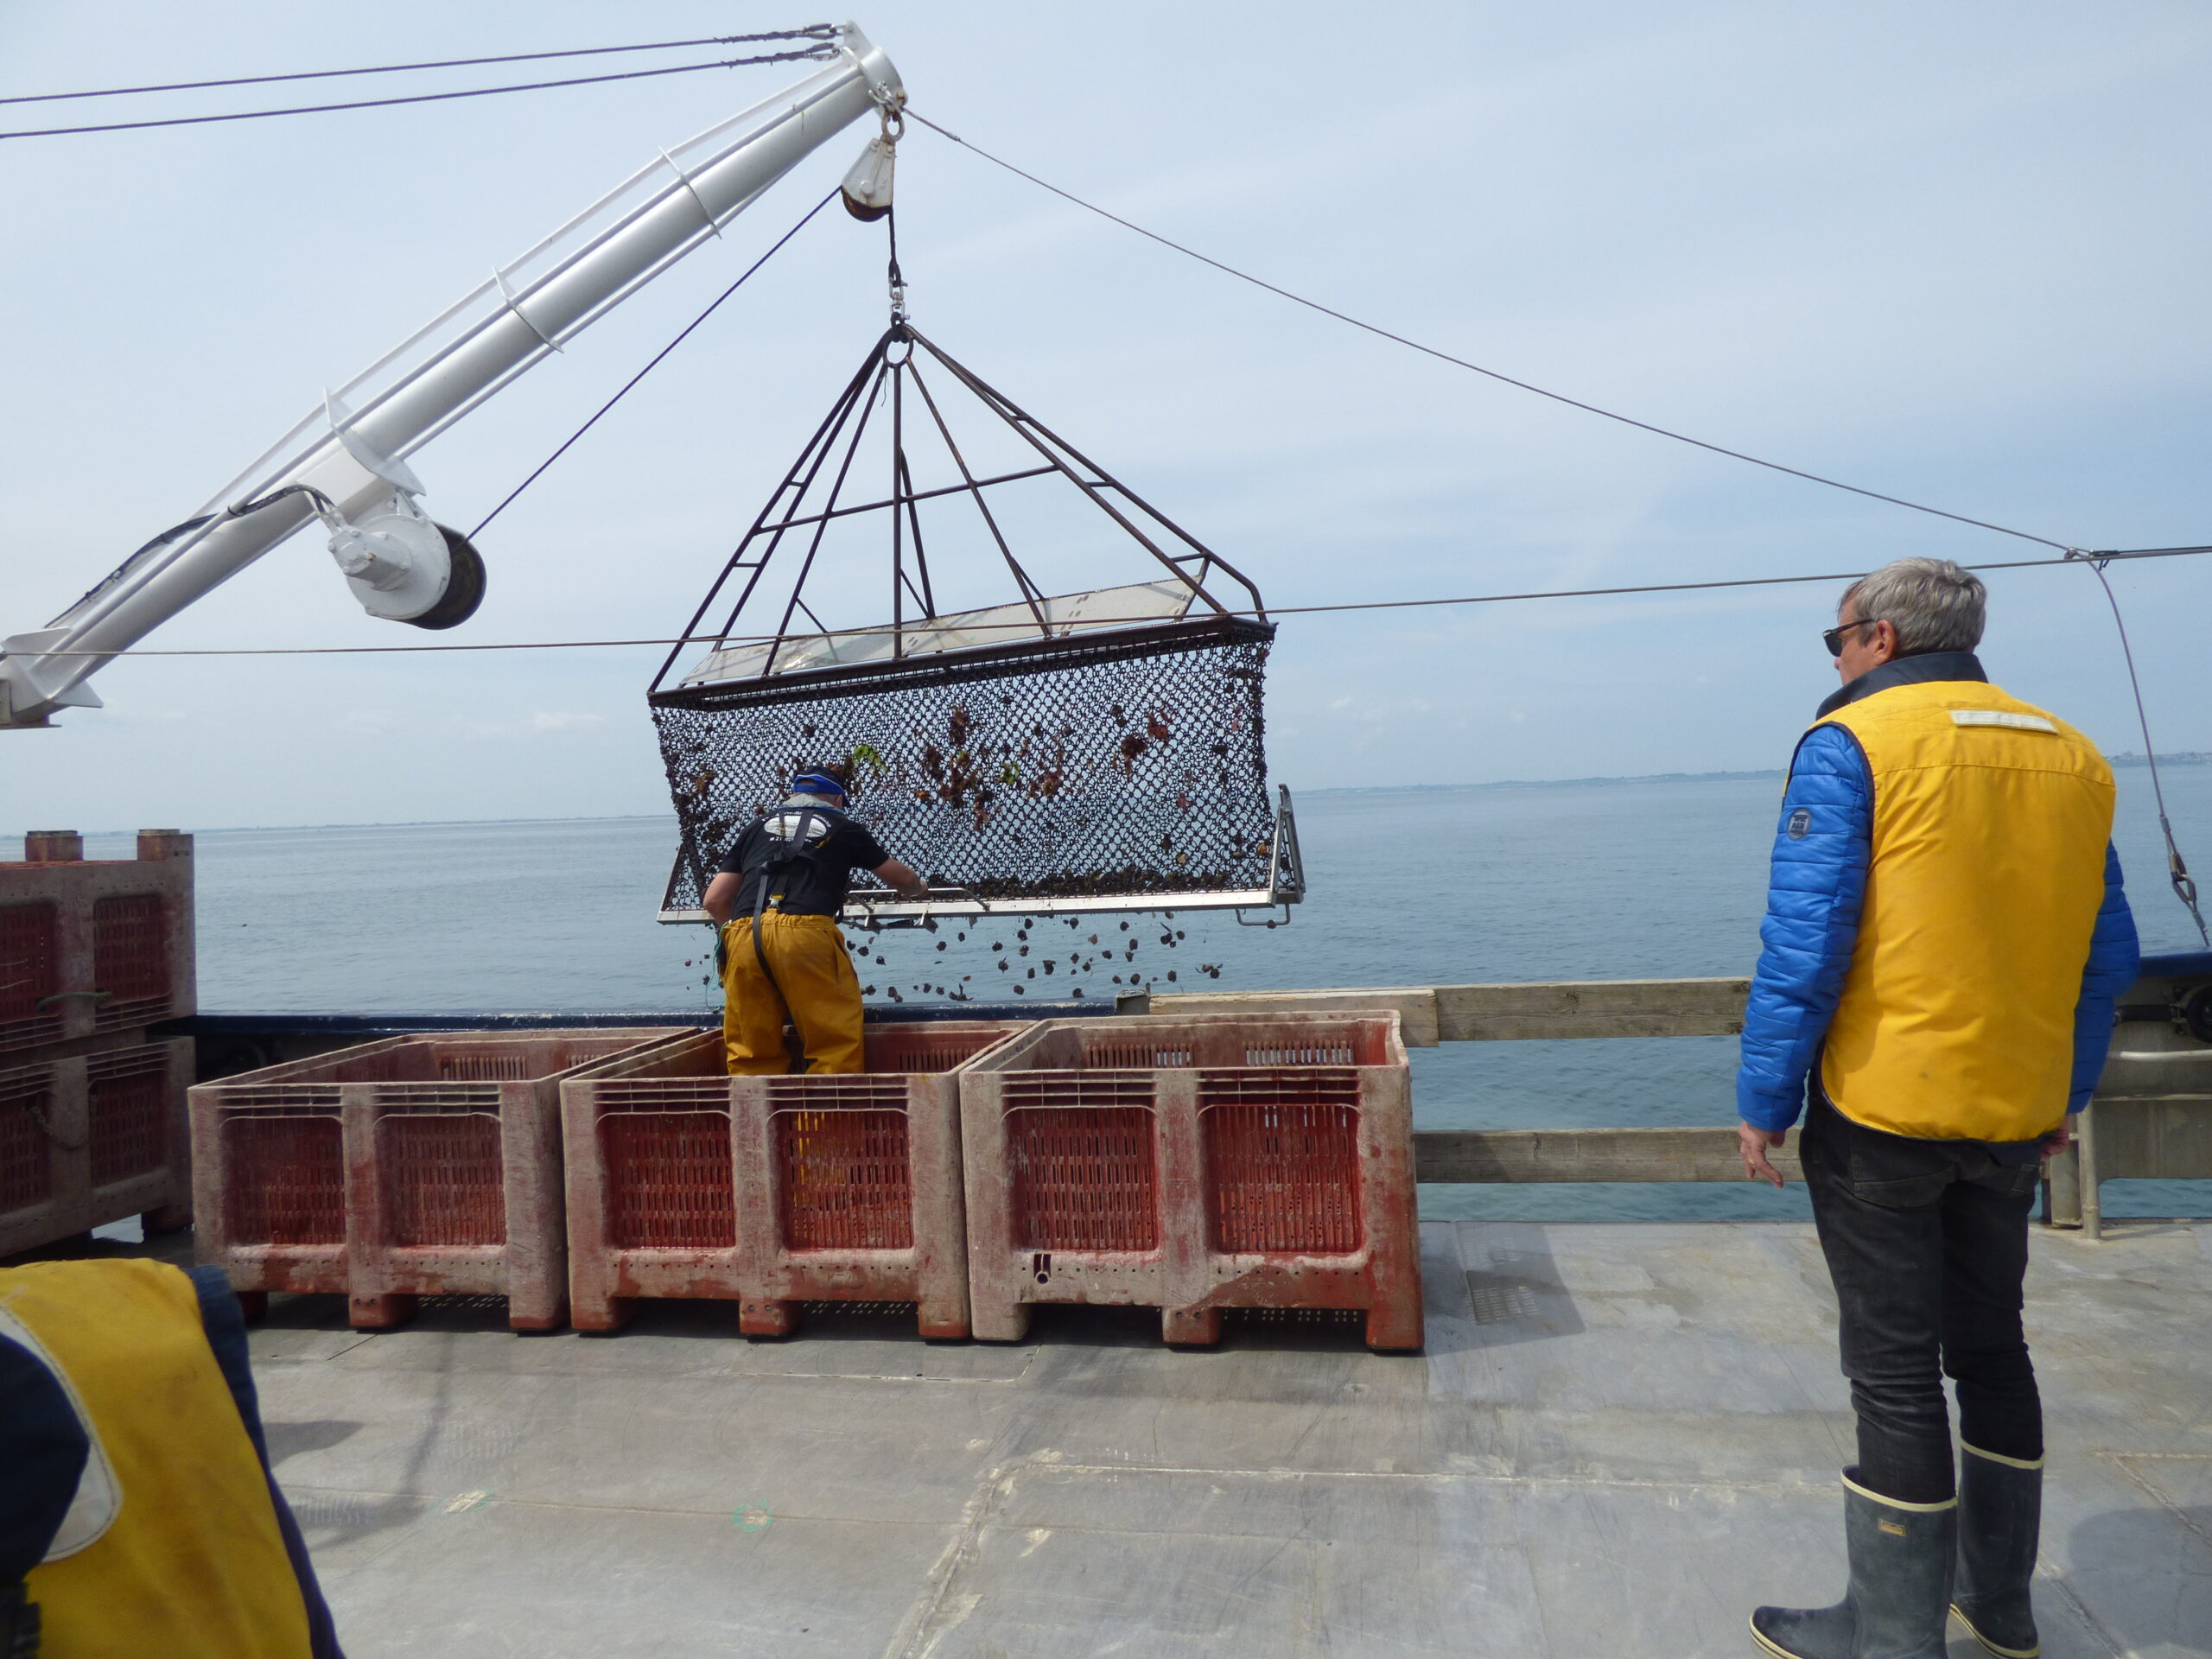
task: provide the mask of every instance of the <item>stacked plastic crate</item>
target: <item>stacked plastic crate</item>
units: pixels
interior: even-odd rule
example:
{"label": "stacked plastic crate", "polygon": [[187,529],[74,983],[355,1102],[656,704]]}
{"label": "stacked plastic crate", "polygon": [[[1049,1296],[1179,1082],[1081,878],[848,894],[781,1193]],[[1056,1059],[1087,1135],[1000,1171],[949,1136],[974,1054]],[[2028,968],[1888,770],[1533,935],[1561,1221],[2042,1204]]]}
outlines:
{"label": "stacked plastic crate", "polygon": [[191,1039],[149,1040],[148,1027],[194,1012],[192,837],[172,830],[140,830],[135,859],[86,861],[81,836],[72,831],[35,832],[26,837],[22,861],[0,861],[0,1256],[54,1242],[137,1214],[156,1231],[183,1227],[192,1220],[184,1093],[191,1080]]}
{"label": "stacked plastic crate", "polygon": [[1423,1341],[1408,1059],[1395,1013],[1381,1015],[1151,1017],[1047,1021],[962,1070],[963,1128],[974,1334],[995,1340],[1019,1339],[1034,1303],[1106,1303],[1158,1306],[1169,1342],[1202,1345],[1218,1340],[1224,1308],[1363,1310],[1367,1343],[1376,1349],[1415,1350]]}
{"label": "stacked plastic crate", "polygon": [[957,1069],[1007,1038],[1011,1027],[963,1021],[869,1025],[861,1074],[731,1078],[719,1033],[582,1071],[563,1085],[574,1320],[581,1330],[619,1329],[639,1298],[708,1298],[737,1302],[741,1332],[757,1337],[788,1333],[805,1300],[913,1303],[921,1336],[944,1339],[969,1334]]}
{"label": "stacked plastic crate", "polygon": [[676,1027],[397,1037],[198,1086],[190,1090],[200,1262],[225,1268],[232,1286],[256,1309],[271,1291],[346,1294],[354,1326],[378,1328],[407,1318],[421,1294],[474,1294],[505,1296],[512,1328],[548,1331],[566,1322],[568,1278],[559,1108],[561,1079],[579,1069],[619,1056],[649,1052],[694,1033]]}

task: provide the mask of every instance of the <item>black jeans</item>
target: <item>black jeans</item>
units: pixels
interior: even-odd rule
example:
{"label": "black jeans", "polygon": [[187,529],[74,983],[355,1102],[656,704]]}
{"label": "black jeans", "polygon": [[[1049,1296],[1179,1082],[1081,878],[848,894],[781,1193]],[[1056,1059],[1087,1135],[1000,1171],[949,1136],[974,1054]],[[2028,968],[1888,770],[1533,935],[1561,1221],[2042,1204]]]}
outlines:
{"label": "black jeans", "polygon": [[1947,1373],[1955,1382],[1961,1440],[2002,1456],[2033,1460],[2043,1455],[2041,1405],[2021,1321],[2029,1212],[2038,1185],[2039,1165],[2000,1162],[1984,1142],[1912,1139],[1868,1129],[1842,1116],[1815,1086],[1800,1148],[1817,1229],[1840,1306],[1842,1370],[1850,1380],[1858,1426],[1859,1484],[1902,1502],[1941,1503],[1955,1493],[1952,1446],[1942,1380]]}

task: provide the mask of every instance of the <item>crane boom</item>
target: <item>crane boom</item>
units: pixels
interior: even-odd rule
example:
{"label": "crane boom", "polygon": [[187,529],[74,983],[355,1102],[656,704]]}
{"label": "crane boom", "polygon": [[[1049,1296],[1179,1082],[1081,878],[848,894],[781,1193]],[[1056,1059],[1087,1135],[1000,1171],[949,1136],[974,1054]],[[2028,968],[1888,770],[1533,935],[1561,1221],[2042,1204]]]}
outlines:
{"label": "crane boom", "polygon": [[0,640],[0,728],[43,727],[58,709],[101,706],[86,681],[109,660],[320,516],[333,531],[332,551],[370,613],[429,626],[451,626],[474,608],[474,596],[455,593],[460,566],[476,558],[463,539],[431,524],[414,503],[423,492],[405,458],[711,237],[823,143],[874,109],[895,113],[905,95],[893,67],[855,25],[838,29],[836,61],[779,94],[728,118],[649,163],[338,390],[209,499],[192,521],[142,549],[44,629]]}

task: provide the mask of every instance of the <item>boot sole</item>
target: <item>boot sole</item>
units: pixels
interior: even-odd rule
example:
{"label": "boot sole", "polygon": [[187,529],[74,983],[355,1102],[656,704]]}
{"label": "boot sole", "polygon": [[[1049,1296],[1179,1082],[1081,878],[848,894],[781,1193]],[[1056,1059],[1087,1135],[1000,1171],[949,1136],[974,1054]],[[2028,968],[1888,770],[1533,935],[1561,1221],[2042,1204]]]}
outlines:
{"label": "boot sole", "polygon": [[[1998,1644],[1982,1634],[1955,1604],[1948,1610],[1972,1637],[1985,1651],[1999,1659],[2039,1659],[2040,1643],[2024,1649],[2012,1649]],[[1796,1659],[1793,1655],[1785,1659]]]}
{"label": "boot sole", "polygon": [[1755,1642],[1761,1649],[1778,1659],[1804,1659],[1804,1656],[1794,1652],[1779,1645],[1764,1635],[1753,1623],[1747,1622],[1747,1626]]}

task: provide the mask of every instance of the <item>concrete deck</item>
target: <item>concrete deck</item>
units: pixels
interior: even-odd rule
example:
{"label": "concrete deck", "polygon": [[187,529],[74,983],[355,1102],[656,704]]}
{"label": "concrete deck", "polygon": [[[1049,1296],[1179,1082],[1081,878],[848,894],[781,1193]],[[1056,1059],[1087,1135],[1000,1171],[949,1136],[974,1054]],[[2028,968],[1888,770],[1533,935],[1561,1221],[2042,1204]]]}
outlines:
{"label": "concrete deck", "polygon": [[[1429,1348],[1423,1357],[1372,1357],[1338,1323],[1251,1322],[1211,1354],[1164,1351],[1146,1311],[1046,1308],[1021,1346],[923,1345],[887,1314],[842,1312],[779,1344],[738,1341],[730,1307],[661,1303],[619,1337],[508,1335],[497,1303],[429,1306],[411,1327],[372,1337],[346,1330],[337,1299],[282,1298],[252,1339],[272,1447],[354,1659],[403,1656],[823,1656],[824,1659],[1027,1659],[1027,1656],[1746,1655],[1751,1605],[1832,1600],[1843,1582],[1837,1473],[1852,1432],[1833,1344],[1833,1303],[1810,1230],[1786,1224],[1426,1224]],[[2212,1225],[2119,1227],[2102,1245],[2038,1231],[2031,1288],[2031,1327],[2050,1408],[2051,1475],[2038,1608],[2050,1657],[2212,1653]]]}

